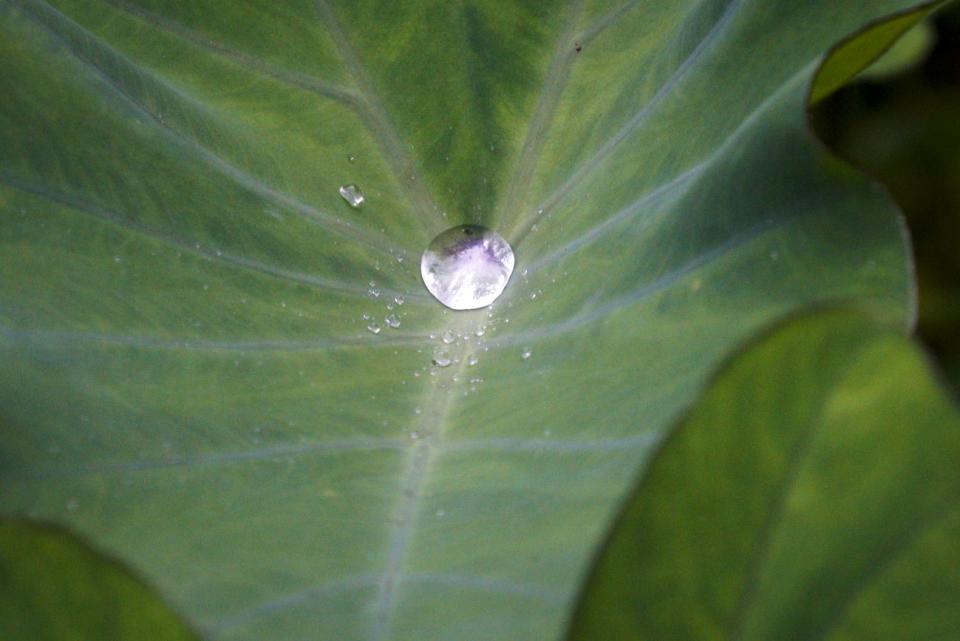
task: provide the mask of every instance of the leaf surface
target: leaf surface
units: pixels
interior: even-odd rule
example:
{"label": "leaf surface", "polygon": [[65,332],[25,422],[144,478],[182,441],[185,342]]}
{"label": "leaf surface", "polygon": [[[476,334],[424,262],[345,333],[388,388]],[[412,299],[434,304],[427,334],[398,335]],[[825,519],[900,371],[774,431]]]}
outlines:
{"label": "leaf surface", "polygon": [[619,641],[649,639],[859,641],[954,638],[960,622],[960,583],[956,571],[960,558],[960,415],[917,347],[899,334],[857,316],[833,311],[796,321],[759,341],[724,370],[660,449],[621,515],[588,580],[568,638]]}
{"label": "leaf surface", "polygon": [[[213,639],[545,639],[558,636],[572,593],[609,515],[655,442],[733,346],[771,320],[814,302],[868,300],[906,325],[912,321],[913,294],[903,230],[887,196],[824,153],[807,130],[804,111],[810,78],[829,45],[867,22],[908,5],[907,0],[857,2],[727,1],[644,2],[248,1],[1,0],[0,10],[0,384],[0,509],[66,522],[144,574]],[[449,313],[422,289],[418,261],[429,240],[449,226],[474,221],[495,229],[514,245],[518,267],[504,295],[489,311]],[[353,210],[337,194],[346,183],[358,184],[367,202]],[[430,364],[436,348],[448,349],[455,364],[441,369]],[[399,315],[399,329],[384,326],[389,313]]]}
{"label": "leaf surface", "polygon": [[158,641],[191,641],[197,638],[166,605],[123,566],[93,549],[68,532],[45,525],[3,518],[0,522],[0,636],[7,641],[136,641],[151,639]]}

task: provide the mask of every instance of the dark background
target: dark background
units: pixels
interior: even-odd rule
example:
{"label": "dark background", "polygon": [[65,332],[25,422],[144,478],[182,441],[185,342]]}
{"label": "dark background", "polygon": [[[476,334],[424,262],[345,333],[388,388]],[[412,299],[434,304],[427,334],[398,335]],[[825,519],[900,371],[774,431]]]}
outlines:
{"label": "dark background", "polygon": [[919,314],[918,335],[939,361],[945,377],[956,391],[960,391],[960,2],[953,2],[931,19],[932,46],[922,59],[907,68],[883,79],[857,80],[811,110],[811,120],[820,137],[837,153],[884,183],[903,210],[913,238],[919,285]]}

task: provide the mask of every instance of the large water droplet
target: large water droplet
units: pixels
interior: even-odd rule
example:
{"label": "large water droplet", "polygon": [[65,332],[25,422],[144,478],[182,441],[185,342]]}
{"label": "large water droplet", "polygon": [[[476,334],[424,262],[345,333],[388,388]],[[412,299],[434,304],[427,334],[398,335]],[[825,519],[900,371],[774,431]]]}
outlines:
{"label": "large water droplet", "polygon": [[491,304],[503,291],[513,271],[515,260],[511,247],[499,234],[478,225],[461,225],[447,230],[436,237],[423,254],[421,261],[421,274],[426,287],[435,298],[451,309],[460,310],[478,309]]}
{"label": "large water droplet", "polygon": [[357,208],[361,206],[365,200],[364,196],[358,187],[352,183],[339,187],[339,193],[350,206]]}

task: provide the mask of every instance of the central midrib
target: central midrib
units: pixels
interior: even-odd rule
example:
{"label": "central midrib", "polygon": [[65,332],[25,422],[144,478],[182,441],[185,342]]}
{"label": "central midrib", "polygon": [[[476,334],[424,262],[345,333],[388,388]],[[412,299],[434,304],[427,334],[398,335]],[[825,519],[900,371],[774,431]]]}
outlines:
{"label": "central midrib", "polygon": [[[409,449],[399,483],[399,490],[386,540],[387,550],[386,566],[380,581],[372,610],[373,617],[369,641],[386,641],[391,635],[398,597],[409,553],[411,540],[415,533],[424,489],[429,481],[431,467],[436,465],[442,450],[439,446],[444,438],[456,395],[453,390],[462,389],[464,383],[461,379],[466,371],[468,354],[473,347],[464,336],[471,336],[477,325],[478,315],[486,313],[482,310],[475,312],[456,312],[445,330],[457,337],[455,342],[446,347],[453,362],[447,367],[434,367],[435,372],[427,377],[428,381],[422,404],[419,408],[409,437],[415,442]],[[433,353],[424,353],[423,358],[429,362]]]}

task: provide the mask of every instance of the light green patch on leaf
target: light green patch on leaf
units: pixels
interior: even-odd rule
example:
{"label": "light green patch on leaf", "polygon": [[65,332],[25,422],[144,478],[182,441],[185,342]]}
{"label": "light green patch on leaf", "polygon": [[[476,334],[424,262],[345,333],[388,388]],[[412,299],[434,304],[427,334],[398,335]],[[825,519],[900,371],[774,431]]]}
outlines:
{"label": "light green patch on leaf", "polygon": [[[914,296],[903,229],[889,198],[822,151],[808,130],[804,112],[810,79],[828,47],[865,23],[910,5],[909,0],[870,0],[856,3],[728,0],[636,1],[346,1],[0,0],[0,420],[0,508],[66,523],[136,568],[212,639],[502,640],[556,638],[584,567],[616,504],[657,440],[735,345],[772,320],[816,302],[868,300],[908,327]],[[492,310],[451,313],[425,293],[419,277],[419,253],[445,227],[479,222],[500,232],[516,250],[517,270]],[[366,202],[354,210],[337,193],[343,184],[357,184]],[[432,366],[436,348],[449,349],[451,367]],[[400,328],[385,327],[390,312],[400,316]]]}
{"label": "light green patch on leaf", "polygon": [[847,312],[828,312],[798,320],[760,340],[722,370],[701,399],[661,447],[625,507],[586,584],[567,639],[611,641],[681,639],[884,641],[951,639],[960,625],[960,578],[957,573],[960,554],[960,415],[918,348],[898,333]]}
{"label": "light green patch on leaf", "polygon": [[810,103],[815,105],[865,70],[873,69],[873,73],[889,73],[893,69],[902,68],[919,57],[924,49],[924,30],[917,27],[936,10],[946,4],[948,0],[938,0],[902,13],[895,17],[881,20],[847,39],[835,48],[819,70],[811,90]]}
{"label": "light green patch on leaf", "polygon": [[895,75],[903,72],[919,64],[930,52],[934,44],[936,35],[929,17],[917,23],[903,34],[889,49],[857,76],[858,79],[881,81]]}
{"label": "light green patch on leaf", "polygon": [[0,637],[6,641],[189,641],[197,638],[184,624],[152,591],[120,564],[92,549],[76,537],[61,529],[24,521],[0,519]]}

